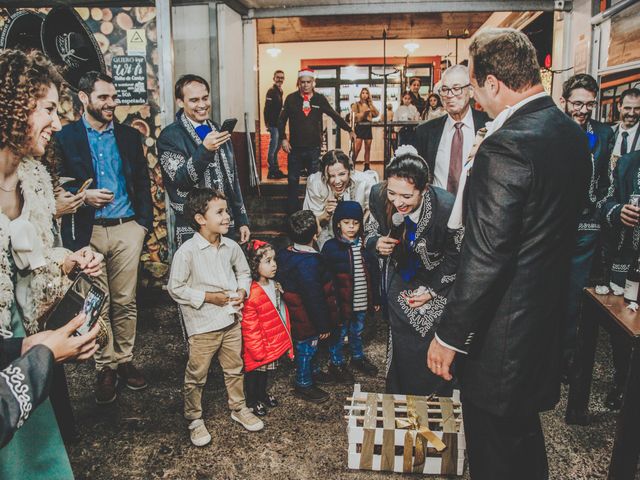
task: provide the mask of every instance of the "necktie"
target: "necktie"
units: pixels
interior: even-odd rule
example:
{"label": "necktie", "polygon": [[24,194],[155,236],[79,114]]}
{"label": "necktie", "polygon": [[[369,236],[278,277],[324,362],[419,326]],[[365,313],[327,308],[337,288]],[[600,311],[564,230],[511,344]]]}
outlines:
{"label": "necktie", "polygon": [[204,124],[196,127],[195,130],[200,139],[203,140],[212,130],[212,129],[208,124]]}
{"label": "necktie", "polygon": [[620,152],[621,156],[627,154],[628,152],[628,139],[629,133],[627,132],[623,132],[621,133],[622,137],[621,148]]}
{"label": "necktie", "polygon": [[308,116],[311,110],[310,102],[309,97],[306,93],[303,96],[303,105],[302,110],[305,116]]}
{"label": "necktie", "polygon": [[458,187],[460,176],[462,169],[463,134],[461,129],[464,124],[461,121],[454,124],[455,130],[452,141],[451,146],[449,169],[447,184],[447,190],[454,195],[456,195]]}

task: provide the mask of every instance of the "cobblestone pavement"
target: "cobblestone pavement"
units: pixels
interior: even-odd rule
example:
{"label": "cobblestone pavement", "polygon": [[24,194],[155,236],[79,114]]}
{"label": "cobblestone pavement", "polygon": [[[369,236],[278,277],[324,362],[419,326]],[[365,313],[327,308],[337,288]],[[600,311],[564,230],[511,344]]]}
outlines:
{"label": "cobblestone pavement", "polygon": [[[328,386],[332,399],[323,405],[312,405],[291,396],[292,367],[288,363],[272,376],[271,391],[280,401],[280,406],[271,410],[265,418],[266,429],[258,433],[249,433],[230,419],[221,371],[216,364],[212,369],[204,395],[204,418],[213,437],[211,444],[203,448],[191,447],[182,414],[181,386],[186,356],[175,305],[161,292],[145,292],[141,295],[135,363],[143,369],[150,387],[142,391],[119,390],[117,402],[107,406],[96,406],[93,397],[94,367],[90,364],[67,366],[71,395],[82,437],[79,443],[68,448],[76,479],[198,479],[345,479],[349,480],[393,478],[400,474],[353,471],[347,470],[347,441],[343,405],[353,388],[349,386]],[[610,350],[607,335],[602,333],[597,354],[591,403],[592,423],[589,427],[567,426],[563,421],[566,402],[566,388],[557,410],[542,415],[552,479],[605,479],[615,430],[615,415],[601,407],[611,374]],[[366,350],[375,363],[382,368],[385,355],[385,325],[379,318],[369,329]],[[363,391],[384,392],[384,378],[359,378]]]}

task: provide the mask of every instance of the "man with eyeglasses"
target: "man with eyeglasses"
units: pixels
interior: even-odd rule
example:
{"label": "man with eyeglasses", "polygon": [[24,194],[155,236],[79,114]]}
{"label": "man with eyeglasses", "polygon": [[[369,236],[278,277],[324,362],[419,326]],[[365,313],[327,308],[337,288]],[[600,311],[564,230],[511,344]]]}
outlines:
{"label": "man with eyeglasses", "polygon": [[488,120],[487,114],[470,108],[470,101],[473,95],[470,84],[468,67],[461,65],[455,65],[444,72],[439,92],[447,115],[429,121],[416,127],[416,144],[418,152],[428,163],[432,177],[432,184],[447,190],[456,196],[464,162],[472,148],[476,132],[483,127]]}
{"label": "man with eyeglasses", "polygon": [[270,135],[270,140],[268,152],[268,179],[279,179],[286,178],[286,175],[279,169],[277,157],[280,146],[278,127],[278,120],[283,104],[283,92],[282,87],[285,77],[283,70],[275,70],[273,78],[274,84],[267,92],[265,101],[264,112],[264,120]]}
{"label": "man with eyeglasses", "polygon": [[571,118],[584,130],[589,142],[591,166],[591,178],[588,195],[579,218],[578,234],[572,258],[569,291],[569,296],[566,327],[563,346],[563,380],[567,382],[576,346],[577,320],[582,291],[589,283],[594,259],[601,233],[601,219],[600,210],[605,201],[610,183],[608,171],[611,153],[610,147],[614,135],[610,127],[593,119],[592,114],[597,104],[598,84],[594,78],[586,74],[579,74],[571,77],[564,83],[560,105],[567,115]]}

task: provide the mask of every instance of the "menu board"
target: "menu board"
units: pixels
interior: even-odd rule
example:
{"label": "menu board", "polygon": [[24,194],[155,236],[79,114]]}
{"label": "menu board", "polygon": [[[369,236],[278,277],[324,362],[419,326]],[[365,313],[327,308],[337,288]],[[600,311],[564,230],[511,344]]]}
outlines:
{"label": "menu board", "polygon": [[120,105],[141,105],[147,103],[147,74],[146,61],[145,57],[127,55],[129,56],[114,56],[112,59],[111,70]]}

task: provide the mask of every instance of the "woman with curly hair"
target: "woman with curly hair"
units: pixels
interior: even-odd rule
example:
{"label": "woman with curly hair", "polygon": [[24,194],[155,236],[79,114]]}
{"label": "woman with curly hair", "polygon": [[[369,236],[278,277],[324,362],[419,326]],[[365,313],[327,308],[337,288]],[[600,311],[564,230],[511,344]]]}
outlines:
{"label": "woman with curly hair", "polygon": [[[38,52],[26,53],[10,49],[0,52],[0,334],[4,337],[20,337],[37,332],[40,327],[39,323],[49,309],[64,293],[70,282],[68,275],[78,267],[91,275],[99,274],[102,256],[94,253],[88,248],[72,253],[65,249],[54,247],[53,221],[56,208],[51,178],[45,165],[40,160],[47,150],[53,133],[61,128],[57,110],[63,79],[44,54]],[[20,384],[20,378],[12,378],[13,390],[23,408],[23,419],[30,417],[8,445],[0,451],[0,478],[57,479],[74,478],[49,400],[33,411],[29,395]]]}

